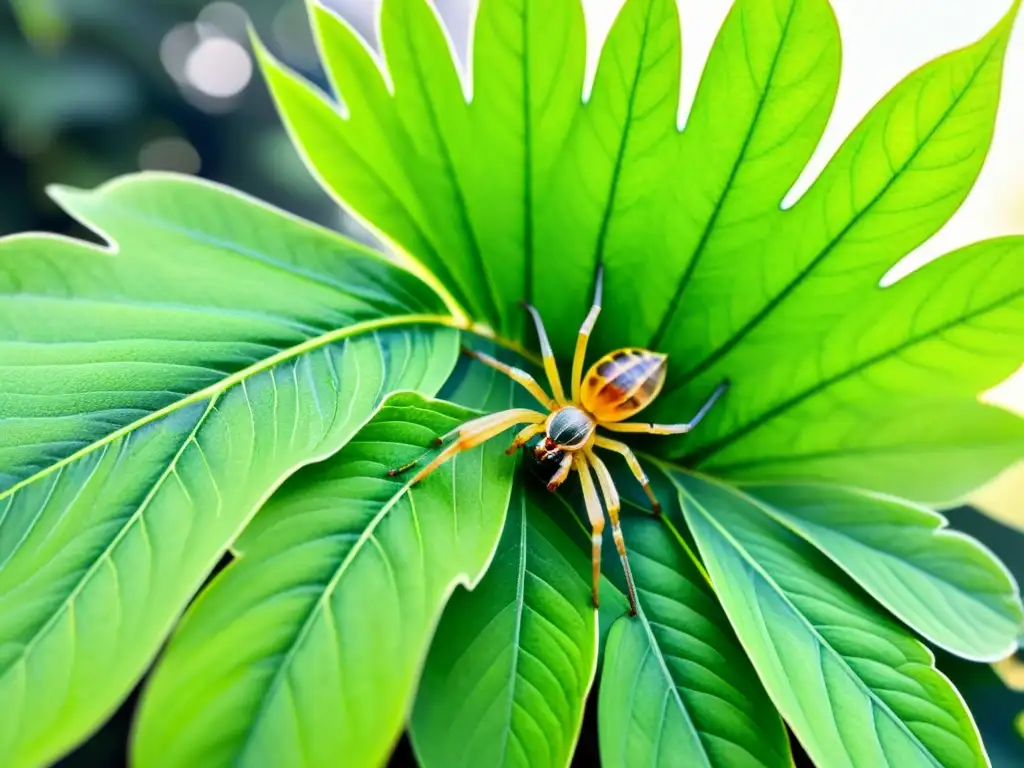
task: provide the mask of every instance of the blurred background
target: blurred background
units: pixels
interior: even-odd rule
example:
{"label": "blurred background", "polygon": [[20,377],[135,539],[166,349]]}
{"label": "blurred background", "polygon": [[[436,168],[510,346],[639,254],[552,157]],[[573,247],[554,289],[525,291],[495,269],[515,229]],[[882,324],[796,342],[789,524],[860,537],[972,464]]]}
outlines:
{"label": "blurred background", "polygon": [[[373,239],[318,189],[287,140],[252,58],[246,29],[250,23],[279,58],[324,87],[302,0],[0,0],[0,236],[30,229],[82,234],[44,194],[50,182],[91,187],[117,175],[145,169],[194,174],[228,184],[369,243]],[[832,0],[844,35],[844,73],[835,114],[818,152],[788,199],[801,194],[860,117],[896,81],[924,61],[982,36],[1008,8],[1011,0]],[[974,194],[942,232],[893,271],[893,278],[956,246],[994,235],[1024,232],[1024,29],[1018,28],[1008,56],[1003,100],[992,151]],[[1024,765],[1024,663],[1012,659],[994,667],[970,664],[942,656],[939,664],[957,683],[977,716],[996,768]],[[1024,468],[1021,464],[949,515],[954,525],[985,541],[1024,580]],[[681,125],[714,34],[731,3],[727,0],[680,0],[684,37]],[[105,729],[61,764],[65,766],[123,766],[132,700]],[[465,58],[474,0],[434,0],[461,60]],[[591,77],[597,49],[622,0],[584,0],[591,40]],[[372,41],[378,0],[323,0]],[[1019,375],[987,397],[1024,414],[1024,375]],[[579,765],[596,765],[596,732],[584,729]],[[410,756],[404,744],[394,760],[398,765]]]}
{"label": "blurred background", "polygon": [[0,234],[36,228],[64,231],[69,224],[45,195],[45,186],[56,181],[88,188],[116,175],[148,168],[195,174],[229,184],[333,227],[344,226],[344,218],[312,182],[289,144],[253,64],[246,37],[250,19],[275,51],[299,70],[316,76],[316,57],[301,0],[248,0],[243,4],[197,0],[8,0],[0,0],[0,201]]}

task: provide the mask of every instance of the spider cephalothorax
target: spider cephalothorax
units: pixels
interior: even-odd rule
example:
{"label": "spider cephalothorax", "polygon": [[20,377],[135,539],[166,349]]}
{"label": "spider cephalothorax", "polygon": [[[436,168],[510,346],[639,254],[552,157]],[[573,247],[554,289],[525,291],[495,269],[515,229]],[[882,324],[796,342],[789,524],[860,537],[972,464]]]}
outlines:
{"label": "spider cephalothorax", "polygon": [[[558,464],[547,489],[554,492],[574,469],[579,473],[592,533],[593,601],[597,606],[600,571],[600,553],[604,520],[600,499],[603,495],[616,546],[625,572],[631,615],[637,612],[636,594],[619,521],[621,502],[609,470],[594,449],[603,448],[621,454],[649,497],[654,513],[660,513],[660,506],[635,455],[627,445],[599,434],[598,428],[620,433],[683,434],[695,427],[727,387],[726,381],[719,385],[689,423],[667,425],[624,422],[647,406],[660,392],[666,376],[666,355],[643,349],[626,347],[602,357],[583,375],[587,343],[601,308],[602,274],[598,270],[593,306],[581,327],[573,360],[571,398],[566,397],[540,315],[531,305],[526,307],[535,322],[542,352],[544,368],[554,396],[549,395],[531,375],[480,352],[466,349],[466,353],[518,381],[547,409],[546,413],[528,409],[512,409],[474,419],[438,439],[439,444],[453,437],[458,438],[416,474],[411,483],[418,482],[455,454],[480,444],[518,424],[527,424],[517,435],[507,452],[513,453],[535,437],[544,435],[534,448],[536,459]],[[390,473],[395,474],[414,466],[415,462]]]}

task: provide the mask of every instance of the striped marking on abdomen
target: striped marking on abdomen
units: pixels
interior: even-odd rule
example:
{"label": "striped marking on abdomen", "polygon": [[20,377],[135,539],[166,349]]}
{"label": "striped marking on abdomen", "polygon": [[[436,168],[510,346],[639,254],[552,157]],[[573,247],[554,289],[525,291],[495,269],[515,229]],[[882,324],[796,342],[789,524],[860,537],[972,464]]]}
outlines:
{"label": "striped marking on abdomen", "polygon": [[598,418],[616,416],[625,418],[646,406],[659,392],[664,382],[665,372],[665,356],[642,349],[626,348],[611,353],[595,363],[585,378],[582,395],[583,405]]}

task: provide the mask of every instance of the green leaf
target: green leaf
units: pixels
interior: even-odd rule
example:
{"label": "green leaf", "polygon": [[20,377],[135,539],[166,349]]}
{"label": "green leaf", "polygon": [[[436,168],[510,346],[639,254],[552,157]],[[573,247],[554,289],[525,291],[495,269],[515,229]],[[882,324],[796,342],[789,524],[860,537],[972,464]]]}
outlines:
{"label": "green leaf", "polygon": [[[487,575],[473,591],[456,590],[442,618],[426,664],[410,726],[414,748],[423,765],[516,763],[565,765],[571,757],[580,728],[583,707],[596,667],[596,624],[590,597],[589,539],[565,500],[540,492],[534,458],[525,455],[497,552]],[[464,355],[440,395],[466,406],[491,411],[534,404],[526,391],[507,377]],[[473,346],[527,370],[531,368],[529,360],[474,338]],[[620,615],[625,604],[621,598],[604,601],[602,608],[615,608]],[[469,695],[478,704],[472,711],[462,706]],[[536,699],[538,690],[546,695],[539,705]]]}
{"label": "green leaf", "polygon": [[[905,79],[868,114],[808,192],[791,210],[781,213],[775,229],[750,266],[730,282],[722,340],[709,351],[686,348],[689,372],[668,386],[653,410],[652,418],[691,412],[715,383],[728,375],[735,384],[727,407],[718,411],[689,439],[677,443],[670,453],[721,475],[737,478],[820,478],[866,486],[927,501],[956,499],[1024,452],[1024,425],[1018,420],[974,402],[976,394],[1003,379],[1020,364],[1024,287],[1020,265],[1024,239],[1012,238],[980,244],[943,258],[886,291],[876,288],[887,267],[936,231],[966,196],[985,157],[994,124],[1003,56],[1016,8],[978,43],[940,58]],[[757,288],[743,288],[746,273]],[[706,334],[690,332],[687,338],[704,339]]]}
{"label": "green leaf", "polygon": [[[679,137],[676,127],[680,81],[681,41],[676,0],[628,0],[616,18],[605,43],[587,104],[579,105],[554,168],[537,185],[534,258],[544,269],[532,269],[531,293],[549,323],[552,342],[562,358],[571,356],[578,326],[590,307],[594,269],[599,261],[606,264],[605,318],[626,318],[641,329],[651,306],[647,290],[656,292],[670,281],[644,287],[625,277],[630,271],[648,269],[651,251],[665,248],[675,235],[671,227],[679,220],[680,201],[670,179],[678,171]],[[640,337],[614,321],[597,323],[594,349],[609,349]],[[649,226],[655,220],[672,222],[668,228]]]}
{"label": "green leaf", "polygon": [[[444,613],[426,664],[410,726],[416,754],[423,766],[493,765],[566,766],[572,758],[582,721],[584,703],[596,670],[597,638],[595,614],[592,604],[587,539],[572,510],[560,496],[548,497],[538,482],[525,478],[517,482],[501,542],[487,575],[472,592],[457,591]],[[572,535],[561,528],[552,515],[571,520]]]}
{"label": "green leaf", "polygon": [[[389,241],[429,268],[472,316],[514,340],[521,339],[527,323],[518,303],[529,291],[525,281],[530,257],[533,179],[528,169],[552,163],[582,88],[584,28],[580,5],[525,0],[525,6],[504,0],[485,3],[477,19],[479,37],[475,45],[476,82],[473,106],[467,105],[449,47],[433,10],[425,0],[384,3],[381,13],[381,39],[388,56],[386,79],[365,45],[345,23],[325,9],[311,2],[311,20],[321,44],[325,69],[343,105],[341,112],[257,45],[257,54],[285,123],[310,166],[334,194]],[[564,60],[526,64],[523,50],[557,49]]]}
{"label": "green leaf", "polygon": [[[476,410],[491,412],[514,408],[538,408],[538,403],[524,388],[502,373],[489,366],[483,364],[468,355],[462,355],[437,397]],[[512,351],[495,345],[479,337],[468,335],[463,338],[465,346],[487,354],[508,364],[529,372],[541,381],[543,375],[531,361]]]}
{"label": "green leaf", "polygon": [[118,243],[109,251],[68,239],[37,235],[17,236],[0,244],[0,567],[0,710],[17,715],[0,719],[0,762],[13,767],[51,762],[101,723],[138,680],[183,608],[255,509],[290,472],[338,450],[394,388],[436,392],[457,355],[457,333],[420,324],[446,322],[441,303],[424,285],[378,256],[327,232],[219,187],[174,177],[145,175],[122,179],[93,192],[57,191],[58,199],[77,216]]}
{"label": "green leaf", "polygon": [[[639,511],[623,516],[623,527],[640,604],[639,616],[619,618],[608,637],[599,698],[599,728],[602,766],[792,766],[786,730],[734,634],[703,570],[670,525]],[[605,569],[621,585],[618,556],[606,558]]]}
{"label": "green leaf", "polygon": [[[670,388],[730,336],[745,313],[768,296],[761,272],[785,269],[783,258],[776,264],[764,251],[766,242],[775,245],[781,220],[780,204],[820,140],[834,102],[840,75],[840,37],[828,0],[740,0],[733,5],[713,45],[672,164],[652,197],[669,200],[668,225],[650,227],[659,218],[631,209],[624,218],[640,219],[633,228],[646,224],[651,231],[638,242],[623,241],[608,261],[608,294],[620,296],[622,313],[640,314],[641,323],[628,336],[611,321],[599,337],[607,347],[638,342],[669,354],[675,363],[670,369]],[[659,277],[641,283],[634,278],[640,266]],[[665,405],[665,412],[675,412],[685,401]],[[637,253],[647,253],[647,263],[637,265]]]}
{"label": "green leaf", "polygon": [[[730,251],[704,255],[681,299],[701,308],[712,303],[717,309],[675,325],[673,335],[686,345],[677,347],[667,337],[661,348],[685,358],[686,371],[672,387],[717,380],[726,372],[749,369],[752,362],[789,348],[786,363],[792,361],[794,346],[804,353],[808,344],[793,345],[793,328],[824,339],[847,311],[858,309],[865,296],[871,296],[890,266],[937,231],[966,197],[983,163],[991,139],[997,107],[1003,60],[1012,14],[977,43],[928,63],[898,84],[863,119],[803,197],[791,209],[777,213],[762,248],[747,247],[737,260]],[[721,276],[723,268],[729,273],[729,302],[713,301],[726,287]],[[775,205],[783,203],[776,191]]]}
{"label": "green leaf", "polygon": [[763,485],[748,486],[743,490],[761,500],[774,516],[815,545],[904,623],[941,648],[976,661],[996,661],[1016,651],[1018,635],[1024,630],[1024,616],[1019,591],[1010,573],[995,556],[974,539],[946,528],[947,522],[941,515],[898,499],[846,488],[810,485]]}
{"label": "green leaf", "polygon": [[[811,354],[798,342],[792,348],[803,351],[804,360],[790,365],[777,347],[766,345],[761,374],[747,379],[756,392],[739,382],[729,396],[750,419],[718,421],[718,438],[700,429],[693,433],[688,457],[718,475],[741,480],[820,479],[856,485],[928,502],[947,502],[957,498],[1024,454],[1024,420],[1002,409],[977,403],[976,393],[1005,378],[1018,367],[1024,348],[1024,237],[988,241],[957,251],[914,273],[892,287],[868,296]],[[759,411],[762,394],[792,388],[781,401]],[[799,384],[804,375],[811,376],[805,389]]]}
{"label": "green leaf", "polygon": [[834,766],[984,766],[988,763],[975,726],[963,702],[948,680],[935,669],[931,652],[878,611],[834,564],[772,517],[754,499],[729,486],[681,473],[673,474],[684,496],[683,508],[724,609],[774,703],[816,764]]}
{"label": "green leaf", "polygon": [[407,478],[389,478],[386,470],[418,456],[435,435],[444,433],[471,415],[462,408],[400,394],[388,400],[377,415],[334,458],[301,471],[282,487],[261,513],[262,531],[239,558],[221,573],[188,612],[145,693],[132,753],[139,766],[213,764],[315,766],[331,764],[342,754],[347,765],[381,765],[399,735],[437,619],[455,584],[473,585],[486,569],[498,540],[510,492],[513,463],[496,444],[461,454],[410,492]]}
{"label": "green leaf", "polygon": [[[941,286],[963,259],[939,260],[934,272],[901,291],[889,292],[876,287],[890,266],[941,228],[968,193],[984,161],[994,126],[1005,49],[1015,11],[978,42],[926,65],[897,85],[861,122],[808,191],[792,208],[779,212],[759,234],[761,245],[703,258],[680,301],[699,307],[715,307],[674,326],[674,334],[685,342],[677,348],[667,336],[658,348],[685,362],[686,371],[672,378],[650,414],[654,420],[689,413],[724,376],[735,382],[726,407],[716,412],[690,440],[678,441],[669,453],[723,472],[737,454],[763,459],[778,445],[790,463],[781,473],[823,476],[812,452],[856,452],[864,474],[883,474],[872,486],[893,491],[884,474],[890,446],[871,443],[872,430],[861,430],[862,442],[837,440],[835,429],[794,442],[790,435],[764,441],[764,433],[806,422],[811,409],[835,411],[852,401],[849,409],[878,423],[889,422],[904,439],[899,445],[942,443],[944,429],[930,426],[916,412],[906,416],[877,390],[881,378],[887,396],[895,378],[905,387],[912,382],[916,392],[935,383],[935,371],[959,371],[942,359],[943,341],[970,318],[959,315],[968,293],[962,273],[948,290],[957,297],[944,317],[930,295],[925,309],[919,285]],[[971,392],[958,394],[961,403],[1006,376],[1001,355],[971,375]],[[973,252],[977,262],[992,266],[1002,261],[1004,245],[996,244],[986,253]],[[946,432],[957,437],[966,420],[956,418]],[[1019,272],[1006,291],[1022,288]],[[1014,334],[996,325],[991,335]],[[923,325],[916,323],[919,312],[928,316]],[[1007,357],[1013,346],[1003,341]],[[739,468],[729,475],[746,476]]]}
{"label": "green leaf", "polygon": [[[329,191],[447,285],[470,318],[512,343],[535,343],[516,306],[523,297],[535,302],[548,323],[557,357],[567,361],[589,300],[597,261],[606,265],[604,308],[591,348],[595,353],[624,345],[653,347],[670,356],[667,387],[648,412],[653,421],[687,420],[723,378],[733,381],[731,392],[693,435],[651,443],[654,451],[732,478],[833,480],[928,501],[957,498],[1024,454],[1024,424],[975,401],[976,395],[1001,380],[1021,361],[1021,238],[986,243],[939,260],[889,289],[877,287],[887,269],[937,231],[963,201],[979,172],[991,140],[1007,42],[1019,3],[979,42],[939,58],[906,77],[867,115],[805,194],[791,207],[782,203],[823,135],[838,86],[841,42],[828,0],[736,0],[715,42],[684,129],[677,128],[680,44],[674,0],[627,0],[603,46],[592,91],[583,88],[583,26],[579,0],[483,0],[473,33],[471,71],[461,76],[450,60],[450,47],[427,0],[384,0],[381,15],[384,60],[377,60],[346,25],[318,6],[311,12],[340,109],[264,54],[261,59],[273,93],[294,138]],[[982,282],[981,297],[964,286]]]}

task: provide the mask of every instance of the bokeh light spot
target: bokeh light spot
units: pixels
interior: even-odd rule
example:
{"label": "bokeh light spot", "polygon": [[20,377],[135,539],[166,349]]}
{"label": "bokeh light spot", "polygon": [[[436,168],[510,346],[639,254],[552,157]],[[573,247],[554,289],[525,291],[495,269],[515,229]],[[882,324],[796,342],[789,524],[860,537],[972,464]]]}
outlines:
{"label": "bokeh light spot", "polygon": [[302,3],[285,3],[274,16],[271,29],[271,35],[284,59],[294,67],[311,70],[320,66],[316,45],[309,24],[307,13]]}
{"label": "bokeh light spot", "polygon": [[201,158],[193,145],[181,137],[162,137],[146,143],[140,150],[138,158],[139,167],[143,170],[173,171],[193,175],[199,172],[201,165]]}
{"label": "bokeh light spot", "polygon": [[241,42],[247,39],[248,14],[243,8],[235,3],[219,0],[204,7],[197,17],[197,25],[203,37],[209,37],[211,30],[234,39]]}
{"label": "bokeh light spot", "polygon": [[185,70],[186,62],[190,54],[199,42],[199,36],[196,26],[191,23],[183,23],[174,26],[166,33],[161,42],[159,52],[161,62],[168,73],[178,84],[186,83]]}
{"label": "bokeh light spot", "polygon": [[184,73],[187,83],[203,94],[217,98],[230,98],[240,93],[250,82],[253,70],[251,57],[244,47],[234,40],[226,37],[217,36],[204,39],[189,53],[185,63]]}

